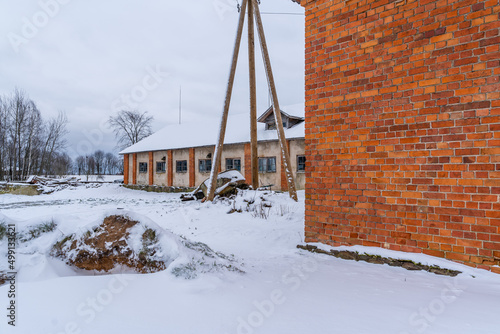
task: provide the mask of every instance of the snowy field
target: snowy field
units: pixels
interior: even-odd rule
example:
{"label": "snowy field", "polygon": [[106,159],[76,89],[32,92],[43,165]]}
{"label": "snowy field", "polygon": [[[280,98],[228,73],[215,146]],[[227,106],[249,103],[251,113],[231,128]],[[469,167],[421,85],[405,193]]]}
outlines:
{"label": "snowy field", "polygon": [[[304,333],[381,334],[446,333],[500,334],[500,276],[427,256],[382,252],[386,255],[405,257],[463,271],[456,278],[386,266],[338,259],[330,256],[310,253],[296,248],[303,240],[304,193],[299,191],[299,204],[291,201],[286,194],[258,193],[247,192],[233,203],[180,202],[179,194],[160,194],[129,190],[114,184],[106,184],[98,188],[80,187],[35,197],[0,195],[0,222],[15,222],[18,232],[37,224],[53,222],[58,225],[54,231],[18,246],[16,257],[18,275],[16,291],[16,327],[8,326],[8,284],[0,287],[0,333],[53,334],[58,333],[172,333],[215,334]],[[233,257],[235,265],[244,272],[217,270],[198,274],[196,278],[177,277],[171,269],[152,274],[118,274],[109,275],[73,270],[60,260],[48,256],[49,246],[68,233],[76,233],[112,214],[126,214],[146,220],[191,241],[206,243],[213,250]],[[7,243],[5,238],[0,242],[1,270],[6,270]],[[272,208],[254,204],[255,212],[245,212],[248,200],[262,201],[261,196]],[[241,208],[243,212],[227,213]]]}

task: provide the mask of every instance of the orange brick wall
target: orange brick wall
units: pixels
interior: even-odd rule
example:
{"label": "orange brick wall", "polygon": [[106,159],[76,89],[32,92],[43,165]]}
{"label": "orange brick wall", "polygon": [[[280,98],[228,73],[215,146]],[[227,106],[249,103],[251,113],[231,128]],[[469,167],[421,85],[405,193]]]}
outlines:
{"label": "orange brick wall", "polygon": [[148,170],[149,178],[149,185],[153,185],[154,179],[154,169],[155,167],[153,166],[154,162],[153,156],[153,152],[149,152],[149,166]]}
{"label": "orange brick wall", "polygon": [[132,160],[133,160],[132,172],[133,174],[132,179],[132,183],[133,185],[137,184],[137,153],[135,153],[131,156],[133,156]]}
{"label": "orange brick wall", "polygon": [[167,171],[168,175],[167,180],[167,185],[169,186],[173,186],[173,155],[172,150],[168,150],[167,155]]}
{"label": "orange brick wall", "polygon": [[195,185],[195,171],[197,167],[195,163],[195,152],[194,148],[190,148],[189,151],[188,171],[189,173],[189,187],[194,187]]}
{"label": "orange brick wall", "polygon": [[500,13],[499,0],[482,1],[476,0],[424,0],[390,1],[302,0],[306,10],[306,153],[307,157],[306,186],[306,242],[324,242],[331,245],[366,245],[410,252],[420,252],[453,260],[500,273],[500,249]]}
{"label": "orange brick wall", "polygon": [[123,158],[124,166],[124,184],[129,184],[129,154],[124,154]]}

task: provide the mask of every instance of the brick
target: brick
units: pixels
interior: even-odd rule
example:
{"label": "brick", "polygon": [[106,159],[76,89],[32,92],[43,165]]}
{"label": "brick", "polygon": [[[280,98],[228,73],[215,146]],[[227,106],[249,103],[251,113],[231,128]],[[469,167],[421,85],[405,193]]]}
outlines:
{"label": "brick", "polygon": [[498,1],[436,1],[409,2],[399,5],[389,1],[372,8],[365,2],[302,1],[306,11],[306,153],[309,164],[306,173],[306,240],[334,245],[362,244],[402,251],[421,252],[500,273],[494,264],[500,265],[500,51],[500,21]]}

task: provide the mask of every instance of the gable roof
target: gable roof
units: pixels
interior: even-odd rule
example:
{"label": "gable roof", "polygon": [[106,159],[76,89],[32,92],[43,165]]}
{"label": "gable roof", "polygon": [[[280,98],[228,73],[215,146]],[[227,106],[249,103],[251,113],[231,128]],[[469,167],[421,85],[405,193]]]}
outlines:
{"label": "gable roof", "polygon": [[[292,105],[281,108],[281,113],[289,118],[300,120],[302,121],[305,120],[304,115],[305,117],[305,111],[304,104],[295,104],[297,105]],[[274,110],[273,106],[271,106],[256,120],[259,122],[265,122],[265,120],[268,116],[272,114]],[[284,108],[287,112],[283,111]]]}
{"label": "gable roof", "polygon": [[[220,126],[220,118],[217,117],[208,121],[198,122],[188,122],[181,124],[168,125],[150,136],[123,150],[118,154],[124,154],[187,148],[195,147],[212,146],[216,144],[218,138]],[[246,113],[233,115],[229,114],[225,137],[224,144],[229,144],[246,143],[250,142],[250,116]],[[278,140],[277,130],[266,130],[264,123],[258,123],[257,130],[258,141],[267,141]],[[285,135],[287,139],[295,139],[304,138],[304,122],[285,130]],[[287,110],[290,114],[292,109],[296,110],[300,113],[300,105],[296,105],[291,108],[285,107],[281,108]],[[305,106],[302,104],[302,113]]]}

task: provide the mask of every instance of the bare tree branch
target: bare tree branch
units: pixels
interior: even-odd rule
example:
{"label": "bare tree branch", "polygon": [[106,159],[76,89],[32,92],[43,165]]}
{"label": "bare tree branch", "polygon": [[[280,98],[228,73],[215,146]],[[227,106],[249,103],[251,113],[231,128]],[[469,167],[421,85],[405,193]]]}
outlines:
{"label": "bare tree branch", "polygon": [[152,134],[152,128],[151,126],[154,119],[152,116],[148,116],[148,111],[142,112],[142,113],[136,110],[132,111],[122,110],[115,116],[110,117],[108,121],[113,130],[118,141],[118,147],[121,149],[128,147],[136,143]]}

